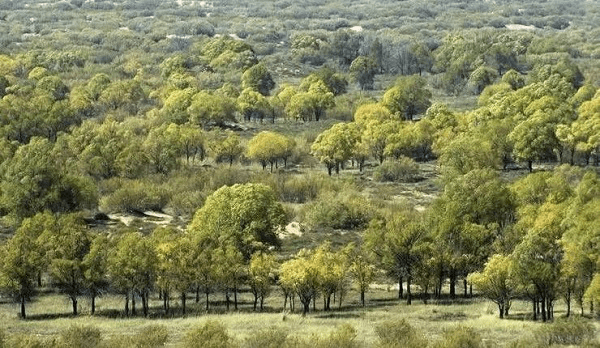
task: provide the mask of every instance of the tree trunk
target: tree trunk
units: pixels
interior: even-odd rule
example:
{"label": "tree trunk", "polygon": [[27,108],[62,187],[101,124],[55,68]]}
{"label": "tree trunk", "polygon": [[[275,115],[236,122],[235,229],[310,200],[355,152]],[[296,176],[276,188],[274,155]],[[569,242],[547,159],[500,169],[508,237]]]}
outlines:
{"label": "tree trunk", "polygon": [[407,279],[407,287],[406,285],[407,293],[407,305],[411,305],[412,304],[412,300],[411,285],[411,276],[408,276]]}
{"label": "tree trunk", "polygon": [[571,291],[569,290],[568,289],[566,299],[567,309],[566,316],[567,318],[570,317],[571,307]]}
{"label": "tree trunk", "polygon": [[256,311],[258,302],[258,297],[257,293],[254,293],[253,309],[253,311]]}
{"label": "tree trunk", "polygon": [[132,292],[131,296],[132,312],[131,310],[132,316],[136,316],[136,307],[135,294],[136,293]]}
{"label": "tree trunk", "polygon": [[95,313],[96,306],[95,303],[96,297],[97,295],[95,290],[93,290],[91,294],[91,315],[94,315]]}
{"label": "tree trunk", "polygon": [[452,270],[450,274],[450,280],[449,278],[450,284],[450,290],[449,288],[451,298],[454,299],[456,295],[456,271],[454,270]]}
{"label": "tree trunk", "polygon": [[547,319],[546,304],[546,299],[542,297],[540,301],[541,303],[541,307],[542,321],[545,322],[546,322],[548,318]]}
{"label": "tree trunk", "polygon": [[303,311],[302,316],[307,316],[305,315],[309,312],[310,306],[310,300],[306,301],[302,301],[303,305]]}
{"label": "tree trunk", "polygon": [[26,306],[25,308],[26,296],[24,295],[21,296],[20,307],[20,315],[22,319],[26,319]]}
{"label": "tree trunk", "polygon": [[365,307],[365,291],[363,290],[361,290],[360,298],[361,300],[362,307]]}
{"label": "tree trunk", "polygon": [[504,310],[503,305],[502,303],[498,303],[499,313],[499,318],[502,319],[504,318]]}
{"label": "tree trunk", "polygon": [[528,163],[528,169],[531,174],[533,170],[532,167],[532,162],[534,161],[529,160]]}
{"label": "tree trunk", "polygon": [[142,302],[143,312],[144,317],[147,317],[148,315],[148,305],[147,300],[148,302],[147,294],[145,291],[141,293],[141,298]]}
{"label": "tree trunk", "polygon": [[206,304],[205,308],[207,312],[209,309],[209,292],[207,291],[205,292],[206,298]]}
{"label": "tree trunk", "polygon": [[187,293],[183,292],[181,294],[182,313],[185,317],[186,311],[186,294]]}
{"label": "tree trunk", "polygon": [[71,297],[72,303],[73,315],[76,316],[78,315],[78,313],[77,298],[74,296]]}
{"label": "tree trunk", "polygon": [[[285,312],[285,310],[287,306],[288,295],[284,293],[284,300],[283,309]],[[290,306],[291,308],[291,305]]]}
{"label": "tree trunk", "polygon": [[398,294],[398,298],[401,299],[403,298],[403,277],[401,276],[399,276],[398,283],[399,287]]}
{"label": "tree trunk", "polygon": [[533,316],[533,320],[536,321],[537,319],[537,301],[538,300],[534,299],[532,301]]}
{"label": "tree trunk", "polygon": [[125,315],[128,316],[129,316],[129,292],[127,292],[125,296]]}
{"label": "tree trunk", "polygon": [[198,285],[196,288],[196,303],[199,303],[200,299],[200,288]]}
{"label": "tree trunk", "polygon": [[260,301],[260,310],[262,313],[264,306],[264,296],[261,296]]}
{"label": "tree trunk", "polygon": [[237,284],[235,284],[234,287],[234,308],[237,312],[238,309],[238,305],[237,292]]}

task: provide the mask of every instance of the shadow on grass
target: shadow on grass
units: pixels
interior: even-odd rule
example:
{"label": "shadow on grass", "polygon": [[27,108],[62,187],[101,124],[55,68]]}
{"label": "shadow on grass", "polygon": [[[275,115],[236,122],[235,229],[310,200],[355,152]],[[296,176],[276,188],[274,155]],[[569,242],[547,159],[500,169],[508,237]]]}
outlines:
{"label": "shadow on grass", "polygon": [[326,314],[315,315],[314,318],[323,319],[353,319],[362,317],[362,313],[343,313],[345,312],[338,313],[334,312],[330,312]]}

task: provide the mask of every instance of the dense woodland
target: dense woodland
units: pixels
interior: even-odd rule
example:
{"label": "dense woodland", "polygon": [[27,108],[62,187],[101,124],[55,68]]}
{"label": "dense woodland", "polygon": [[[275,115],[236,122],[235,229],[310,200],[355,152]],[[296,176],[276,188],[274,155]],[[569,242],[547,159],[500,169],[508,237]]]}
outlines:
{"label": "dense woodland", "polygon": [[[27,319],[27,303],[47,293],[62,293],[69,299],[74,317],[80,312],[80,298],[91,298],[90,315],[106,293],[123,296],[122,316],[186,316],[186,301],[204,302],[207,313],[214,305],[237,312],[239,292],[252,293],[252,310],[261,311],[268,296],[282,296],[284,310],[303,314],[341,310],[349,293],[360,295],[360,306],[368,306],[369,287],[375,283],[395,283],[404,305],[483,297],[495,302],[499,318],[509,317],[513,301],[530,301],[529,320],[553,321],[556,302],[566,305],[564,316],[595,316],[600,302],[600,95],[600,7],[598,1],[312,1],[154,1],[2,1],[0,5],[0,283],[3,299],[20,303],[20,318]],[[405,321],[392,328],[381,327],[381,347],[428,345]],[[343,327],[322,346],[343,346],[333,338],[352,337],[352,327]],[[196,335],[226,334],[218,323],[208,322]],[[414,343],[384,336],[386,332],[413,332]],[[465,328],[456,332],[458,341],[479,336]],[[74,331],[55,342],[98,333]],[[155,213],[169,218],[165,223],[151,219]]]}

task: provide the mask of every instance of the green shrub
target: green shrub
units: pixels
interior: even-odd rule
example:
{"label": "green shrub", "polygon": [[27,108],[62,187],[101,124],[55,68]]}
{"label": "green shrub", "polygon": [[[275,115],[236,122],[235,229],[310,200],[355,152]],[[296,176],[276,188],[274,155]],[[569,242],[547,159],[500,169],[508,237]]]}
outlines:
{"label": "green shrub", "polygon": [[398,160],[390,161],[386,161],[376,168],[373,175],[373,180],[381,182],[416,182],[419,178],[419,165],[413,159],[406,157],[402,157]]}
{"label": "green shrub", "polygon": [[441,340],[436,345],[436,347],[443,348],[482,348],[485,346],[481,337],[479,333],[470,327],[460,326],[455,327],[455,328],[445,331]]}
{"label": "green shrub", "polygon": [[355,329],[349,324],[342,324],[330,333],[327,337],[319,339],[315,347],[322,348],[357,348],[362,347],[361,342],[357,340],[357,334]]}
{"label": "green shrub", "polygon": [[416,348],[426,347],[428,343],[425,337],[408,323],[405,319],[394,321],[387,321],[374,328],[378,338],[377,347],[386,348],[398,348],[402,347],[411,348],[415,347]]}
{"label": "green shrub", "polygon": [[99,329],[95,327],[91,326],[79,326],[73,325],[63,332],[60,337],[60,346],[67,348],[90,348],[99,347],[101,340],[101,333]]}
{"label": "green shrub", "polygon": [[370,220],[373,214],[373,209],[370,201],[356,191],[348,190],[341,192],[337,192],[327,191],[319,195],[318,199],[305,205],[300,212],[300,217],[303,222],[313,227],[328,227],[336,229],[353,229],[365,226]]}
{"label": "green shrub", "polygon": [[573,319],[569,320],[557,320],[551,324],[539,328],[535,333],[535,337],[540,346],[561,345],[578,345],[591,340],[595,337],[595,328],[592,323],[578,319]]}
{"label": "green shrub", "polygon": [[142,212],[150,210],[157,211],[161,211],[168,204],[170,197],[170,193],[163,188],[152,183],[136,181],[124,182],[122,186],[112,193],[104,197],[101,201],[100,206],[103,211],[108,212]]}
{"label": "green shrub", "polygon": [[166,327],[162,325],[150,325],[141,329],[139,333],[135,339],[135,348],[153,348],[162,347],[166,344],[168,337],[168,331]]}
{"label": "green shrub", "polygon": [[257,332],[251,336],[247,337],[244,342],[242,346],[245,348],[277,348],[284,347],[289,333],[285,330],[280,328],[272,327],[273,328],[264,329]]}
{"label": "green shrub", "polygon": [[209,181],[207,187],[211,194],[214,190],[215,191],[223,186],[231,186],[235,184],[242,184],[250,182],[250,176],[248,172],[241,167],[237,166],[227,166],[219,166],[205,174],[209,176]]}
{"label": "green shrub", "polygon": [[220,322],[209,320],[204,325],[194,328],[187,332],[184,342],[183,347],[188,348],[227,348],[235,346],[233,340],[227,331],[226,327]]}
{"label": "green shrub", "polygon": [[63,346],[58,344],[55,338],[48,338],[44,339],[32,334],[18,334],[16,335],[12,335],[7,341],[5,346],[13,348],[58,348]]}

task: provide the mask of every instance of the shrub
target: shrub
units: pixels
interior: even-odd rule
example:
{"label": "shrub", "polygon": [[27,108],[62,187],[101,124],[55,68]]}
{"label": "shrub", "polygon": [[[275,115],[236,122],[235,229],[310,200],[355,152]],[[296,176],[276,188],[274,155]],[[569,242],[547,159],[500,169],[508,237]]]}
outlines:
{"label": "shrub", "polygon": [[416,182],[419,178],[419,166],[413,159],[406,157],[402,157],[398,160],[392,161],[386,161],[374,170],[373,178],[375,181],[384,182],[388,181],[391,182]]}
{"label": "shrub", "polygon": [[77,326],[75,325],[70,327],[61,334],[60,339],[60,346],[68,348],[90,348],[99,347],[101,340],[101,333],[99,329],[95,327],[91,326]]}
{"label": "shrub", "polygon": [[572,319],[570,320],[557,320],[551,324],[539,328],[535,333],[535,337],[540,346],[549,346],[554,344],[559,345],[578,345],[591,340],[595,337],[595,328],[593,324],[579,319],[576,320]]}
{"label": "shrub", "polygon": [[170,195],[168,191],[152,183],[135,181],[125,182],[120,188],[102,199],[100,205],[102,210],[106,212],[143,212],[148,210],[161,211],[166,205],[170,199]]}
{"label": "shrub", "polygon": [[444,332],[443,337],[437,344],[436,347],[443,348],[483,348],[484,344],[482,339],[479,333],[470,327],[458,326],[454,328]]}
{"label": "shrub", "polygon": [[168,331],[166,327],[162,325],[150,325],[141,329],[139,333],[136,337],[136,342],[135,347],[140,348],[153,348],[162,347],[166,344],[168,337]]}
{"label": "shrub", "polygon": [[58,344],[54,338],[43,339],[31,334],[19,334],[15,335],[12,335],[5,345],[5,346],[13,348],[55,348],[62,347],[62,345]]}
{"label": "shrub", "polygon": [[313,227],[328,227],[336,229],[352,229],[359,228],[366,225],[370,220],[373,214],[373,208],[370,201],[359,193],[350,189],[339,192],[327,191],[321,194],[316,200],[305,205],[300,212],[301,219],[307,224]]}
{"label": "shrub", "polygon": [[272,328],[260,330],[253,335],[245,339],[243,346],[245,348],[277,348],[284,347],[289,333],[285,330],[280,328],[272,327]]}
{"label": "shrub", "polygon": [[339,326],[326,337],[318,340],[316,347],[321,348],[357,348],[363,346],[360,342],[356,340],[357,334],[355,329],[349,324],[343,324]]}
{"label": "shrub", "polygon": [[421,333],[417,331],[404,319],[397,321],[387,321],[376,327],[375,330],[378,338],[377,347],[386,348],[397,348],[404,347],[408,348],[417,347],[426,347],[428,343],[425,337]]}
{"label": "shrub", "polygon": [[183,347],[188,348],[223,348],[234,347],[233,339],[230,336],[225,326],[220,322],[209,320],[203,325],[187,332],[184,342]]}

